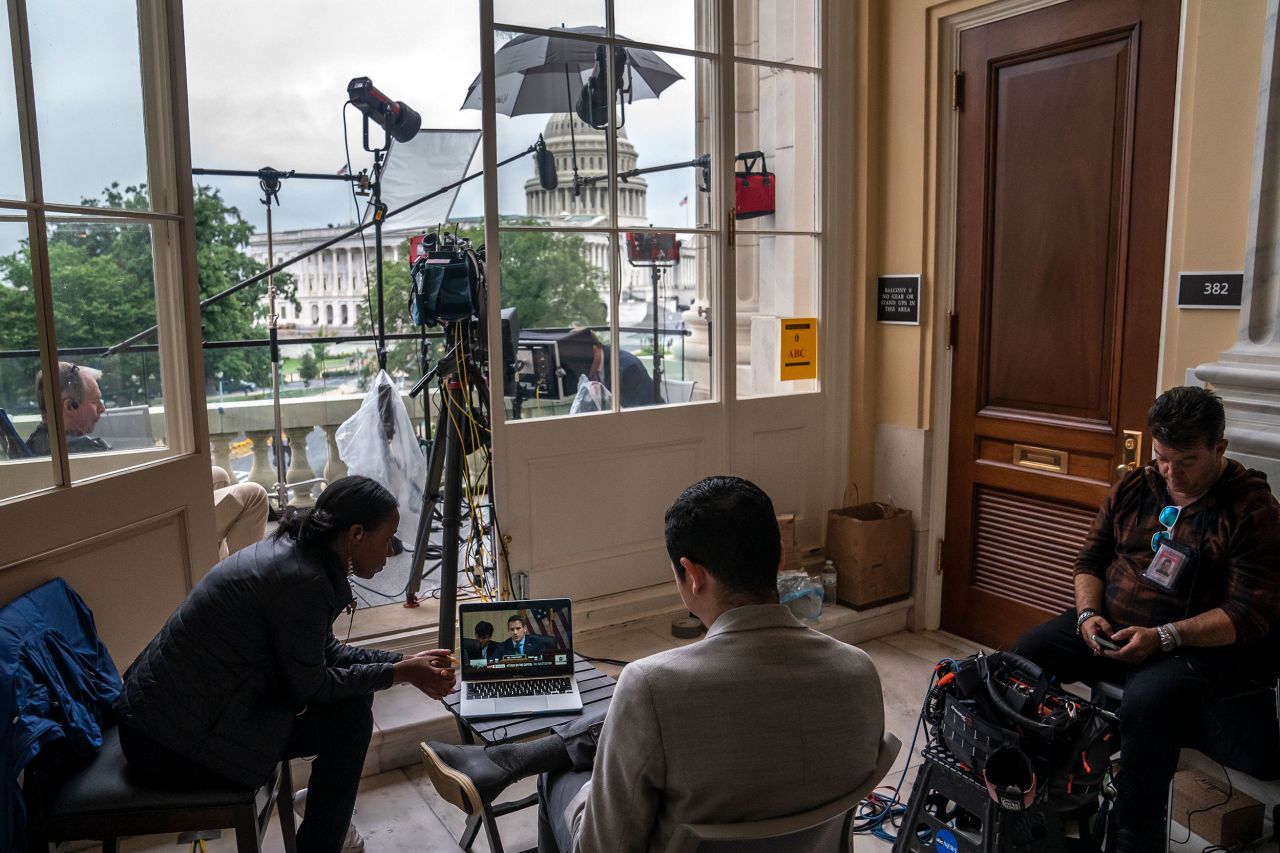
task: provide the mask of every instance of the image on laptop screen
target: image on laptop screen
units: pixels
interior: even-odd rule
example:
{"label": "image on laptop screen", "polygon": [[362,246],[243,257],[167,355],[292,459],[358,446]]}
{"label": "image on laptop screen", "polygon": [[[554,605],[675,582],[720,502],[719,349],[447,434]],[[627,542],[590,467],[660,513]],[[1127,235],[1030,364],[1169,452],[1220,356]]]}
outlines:
{"label": "image on laptop screen", "polygon": [[548,667],[563,667],[571,664],[572,654],[570,611],[568,603],[542,602],[503,602],[475,610],[469,607],[460,611],[461,650],[459,655],[464,671],[464,677],[477,678],[534,675]]}

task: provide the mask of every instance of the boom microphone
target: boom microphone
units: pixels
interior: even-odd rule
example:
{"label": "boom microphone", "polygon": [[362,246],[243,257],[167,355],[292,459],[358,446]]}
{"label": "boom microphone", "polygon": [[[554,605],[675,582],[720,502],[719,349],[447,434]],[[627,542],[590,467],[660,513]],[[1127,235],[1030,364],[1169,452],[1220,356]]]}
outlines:
{"label": "boom microphone", "polygon": [[554,155],[547,150],[543,136],[540,134],[535,145],[534,155],[537,177],[542,190],[555,190],[558,185],[558,177]]}
{"label": "boom microphone", "polygon": [[401,143],[406,143],[415,137],[421,126],[421,115],[402,101],[393,101],[374,86],[369,77],[358,77],[351,80],[347,88],[349,100],[363,114],[384,128],[392,138]]}

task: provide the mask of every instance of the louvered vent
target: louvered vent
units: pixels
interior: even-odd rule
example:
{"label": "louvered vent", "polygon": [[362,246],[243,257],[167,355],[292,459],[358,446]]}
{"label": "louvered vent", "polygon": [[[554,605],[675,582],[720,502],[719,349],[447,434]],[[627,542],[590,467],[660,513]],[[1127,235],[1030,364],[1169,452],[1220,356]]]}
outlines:
{"label": "louvered vent", "polygon": [[1095,515],[1095,511],[979,487],[976,493],[976,518],[973,587],[1054,613],[1074,605],[1072,574],[1072,565],[1084,542]]}

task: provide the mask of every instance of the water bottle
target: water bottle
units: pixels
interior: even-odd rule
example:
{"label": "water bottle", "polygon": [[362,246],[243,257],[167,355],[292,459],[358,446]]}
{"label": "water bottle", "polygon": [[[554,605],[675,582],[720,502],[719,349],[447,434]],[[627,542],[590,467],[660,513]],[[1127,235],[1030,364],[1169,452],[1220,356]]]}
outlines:
{"label": "water bottle", "polygon": [[823,588],[824,604],[835,604],[837,599],[837,579],[838,577],[835,565],[831,559],[827,559],[822,569],[821,574]]}

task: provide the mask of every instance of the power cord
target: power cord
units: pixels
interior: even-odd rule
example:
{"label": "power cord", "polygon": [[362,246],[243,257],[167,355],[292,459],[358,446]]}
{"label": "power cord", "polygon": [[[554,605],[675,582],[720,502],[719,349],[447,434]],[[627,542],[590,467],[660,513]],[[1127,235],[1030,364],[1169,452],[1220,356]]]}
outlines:
{"label": "power cord", "polygon": [[892,843],[896,842],[901,821],[908,808],[900,795],[922,728],[928,737],[926,722],[926,711],[941,671],[946,667],[955,665],[952,659],[943,659],[934,669],[922,704],[904,765],[897,784],[892,786],[879,786],[860,802],[855,809],[850,831],[854,834],[869,833],[879,839]]}

